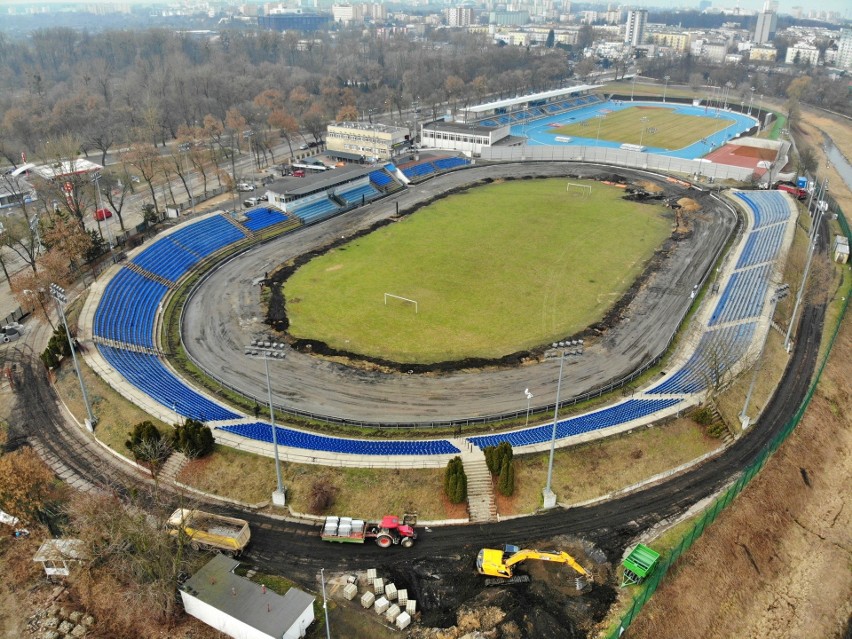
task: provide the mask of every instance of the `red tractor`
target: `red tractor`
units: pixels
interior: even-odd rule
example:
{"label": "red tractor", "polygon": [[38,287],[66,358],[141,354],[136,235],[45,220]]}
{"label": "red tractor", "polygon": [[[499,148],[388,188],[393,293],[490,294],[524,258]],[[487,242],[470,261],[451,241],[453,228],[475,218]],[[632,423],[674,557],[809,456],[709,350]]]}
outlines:
{"label": "red tractor", "polygon": [[405,514],[401,522],[399,516],[385,515],[380,522],[366,522],[352,518],[331,516],[326,518],[321,536],[322,540],[327,541],[347,543],[363,543],[368,539],[374,539],[376,544],[384,549],[394,545],[400,545],[406,548],[412,547],[417,536],[413,527],[416,523],[416,515]]}

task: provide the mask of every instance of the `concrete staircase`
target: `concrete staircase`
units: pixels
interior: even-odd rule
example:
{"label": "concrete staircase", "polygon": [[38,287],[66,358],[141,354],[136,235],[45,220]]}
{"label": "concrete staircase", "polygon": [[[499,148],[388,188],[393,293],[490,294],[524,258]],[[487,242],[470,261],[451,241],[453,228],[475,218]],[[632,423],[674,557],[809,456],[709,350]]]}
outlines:
{"label": "concrete staircase", "polygon": [[460,455],[467,478],[467,485],[469,518],[471,523],[497,521],[497,511],[493,493],[491,475],[488,470],[482,449],[475,447],[461,447],[464,452]]}
{"label": "concrete staircase", "polygon": [[174,450],[165,463],[160,472],[160,478],[163,480],[174,481],[179,473],[188,462],[188,458],[182,453]]}

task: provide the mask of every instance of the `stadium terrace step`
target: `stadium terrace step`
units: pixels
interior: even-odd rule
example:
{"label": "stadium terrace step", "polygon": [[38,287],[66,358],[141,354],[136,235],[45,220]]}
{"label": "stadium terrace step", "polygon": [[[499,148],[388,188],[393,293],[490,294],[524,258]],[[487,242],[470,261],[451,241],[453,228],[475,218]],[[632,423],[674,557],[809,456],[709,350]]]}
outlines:
{"label": "stadium terrace step", "polygon": [[497,511],[493,493],[492,478],[486,464],[484,452],[476,447],[472,447],[460,455],[467,478],[467,485],[469,518],[471,523],[495,521],[497,517]]}
{"label": "stadium terrace step", "polygon": [[254,238],[256,235],[256,233],[229,215],[223,214],[222,217],[227,221],[238,229],[249,238]]}
{"label": "stadium terrace step", "polygon": [[125,267],[149,279],[153,280],[170,288],[175,288],[176,283],[161,276],[147,270],[131,261],[125,263]]}
{"label": "stadium terrace step", "polygon": [[189,460],[183,453],[174,451],[162,466],[159,474],[161,478],[171,481],[175,481],[178,475]]}
{"label": "stadium terrace step", "polygon": [[194,250],[184,245],[176,239],[171,238],[170,236],[165,239],[172,241],[177,247],[186,251],[192,255],[199,260],[203,258],[203,256]]}

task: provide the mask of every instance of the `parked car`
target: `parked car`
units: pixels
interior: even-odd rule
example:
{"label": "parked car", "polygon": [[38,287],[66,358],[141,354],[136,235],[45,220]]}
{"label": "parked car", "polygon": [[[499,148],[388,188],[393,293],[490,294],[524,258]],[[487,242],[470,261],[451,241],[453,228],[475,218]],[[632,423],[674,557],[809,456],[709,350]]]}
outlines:
{"label": "parked car", "polygon": [[250,192],[255,190],[255,184],[243,183],[237,183],[237,190],[240,192]]}
{"label": "parked car", "polygon": [[266,194],[259,196],[258,199],[261,202],[268,202],[269,196]]}
{"label": "parked car", "polygon": [[258,204],[260,200],[256,197],[251,197],[244,201],[243,203],[246,208],[249,208]]}
{"label": "parked car", "polygon": [[302,169],[297,169],[295,170],[294,170],[292,176],[301,178],[305,177],[305,171]]}
{"label": "parked car", "polygon": [[113,214],[112,211],[106,208],[101,208],[96,210],[95,217],[97,221],[103,221],[107,219],[112,217]]}
{"label": "parked car", "polygon": [[306,150],[310,148],[308,144],[306,143],[302,143],[304,144],[300,145],[299,150]]}

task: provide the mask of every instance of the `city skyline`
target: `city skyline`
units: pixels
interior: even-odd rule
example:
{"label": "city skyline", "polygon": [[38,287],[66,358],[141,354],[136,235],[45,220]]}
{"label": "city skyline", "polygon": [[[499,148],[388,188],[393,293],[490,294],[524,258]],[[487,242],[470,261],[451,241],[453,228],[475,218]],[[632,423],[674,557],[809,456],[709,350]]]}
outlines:
{"label": "city skyline", "polygon": [[[32,0],[4,0],[4,6],[22,6],[41,7],[53,5],[101,5],[120,4],[141,5],[198,4],[198,2],[183,2],[177,0]],[[779,4],[778,12],[782,14],[791,14],[794,7],[801,7],[803,11],[816,10],[823,12],[835,12],[846,18],[850,17],[850,7],[847,0],[825,0],[816,8],[798,0],[789,0]],[[668,9],[697,10],[698,1],[685,3],[681,0],[634,0],[626,3],[616,3],[598,2],[598,6],[605,7],[610,4],[624,8],[633,7],[649,9]],[[730,9],[739,8],[746,11],[752,12],[761,10],[765,4],[764,0],[725,0],[721,2],[717,0],[710,5],[716,9]],[[244,0],[233,4],[264,4],[264,0]],[[462,4],[461,0],[445,6],[456,6]],[[341,0],[342,4],[352,0]]]}

